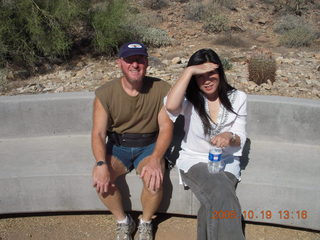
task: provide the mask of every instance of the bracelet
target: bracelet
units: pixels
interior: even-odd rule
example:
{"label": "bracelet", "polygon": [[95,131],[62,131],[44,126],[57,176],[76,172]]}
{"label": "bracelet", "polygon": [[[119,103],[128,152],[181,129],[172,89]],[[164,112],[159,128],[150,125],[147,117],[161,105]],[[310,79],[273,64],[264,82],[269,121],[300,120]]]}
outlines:
{"label": "bracelet", "polygon": [[236,134],[233,132],[231,132],[232,136],[231,138],[231,142],[235,142],[236,140]]}
{"label": "bracelet", "polygon": [[97,163],[96,161],[96,166],[100,166],[104,164],[106,164],[106,162],[104,161],[98,161]]}

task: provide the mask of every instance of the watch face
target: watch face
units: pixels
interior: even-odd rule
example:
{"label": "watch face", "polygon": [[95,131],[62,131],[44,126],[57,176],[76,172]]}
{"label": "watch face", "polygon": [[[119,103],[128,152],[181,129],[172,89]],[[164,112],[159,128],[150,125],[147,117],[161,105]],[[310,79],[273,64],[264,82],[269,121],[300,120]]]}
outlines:
{"label": "watch face", "polygon": [[106,163],[104,161],[100,161],[95,164],[98,166],[100,166]]}

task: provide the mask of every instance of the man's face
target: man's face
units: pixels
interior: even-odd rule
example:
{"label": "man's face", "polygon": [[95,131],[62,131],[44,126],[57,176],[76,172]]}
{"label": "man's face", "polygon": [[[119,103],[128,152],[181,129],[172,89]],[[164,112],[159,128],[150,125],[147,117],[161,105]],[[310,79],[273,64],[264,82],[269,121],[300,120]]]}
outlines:
{"label": "man's face", "polygon": [[140,55],[134,55],[124,58],[122,58],[118,59],[118,65],[122,71],[124,76],[127,80],[128,81],[132,83],[143,80],[144,77],[146,73],[146,70],[148,66],[148,60],[146,56]]}

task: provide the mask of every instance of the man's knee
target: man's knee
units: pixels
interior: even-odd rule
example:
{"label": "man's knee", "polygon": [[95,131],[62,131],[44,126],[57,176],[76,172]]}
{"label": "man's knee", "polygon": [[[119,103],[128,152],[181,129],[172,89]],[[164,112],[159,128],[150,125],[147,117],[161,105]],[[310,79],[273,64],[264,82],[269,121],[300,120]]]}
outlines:
{"label": "man's knee", "polygon": [[148,188],[148,181],[146,179],[142,179],[143,183],[144,192],[145,191],[146,191],[151,195],[157,195],[161,193],[162,193],[163,189],[163,181],[164,180],[160,181],[160,183],[159,187],[157,187],[153,189]]}

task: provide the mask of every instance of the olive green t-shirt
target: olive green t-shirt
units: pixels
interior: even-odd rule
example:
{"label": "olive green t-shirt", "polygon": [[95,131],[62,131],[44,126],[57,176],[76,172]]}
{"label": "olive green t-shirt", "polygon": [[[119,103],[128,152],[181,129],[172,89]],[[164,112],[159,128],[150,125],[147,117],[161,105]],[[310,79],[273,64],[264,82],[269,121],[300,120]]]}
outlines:
{"label": "olive green t-shirt", "polygon": [[137,96],[129,96],[122,87],[120,79],[118,79],[105,83],[94,92],[108,114],[108,130],[119,133],[150,133],[158,131],[158,114],[163,105],[163,99],[170,88],[169,84],[159,79],[150,77],[145,77],[143,87]]}

